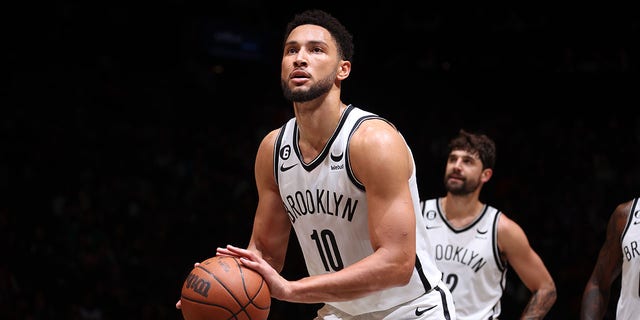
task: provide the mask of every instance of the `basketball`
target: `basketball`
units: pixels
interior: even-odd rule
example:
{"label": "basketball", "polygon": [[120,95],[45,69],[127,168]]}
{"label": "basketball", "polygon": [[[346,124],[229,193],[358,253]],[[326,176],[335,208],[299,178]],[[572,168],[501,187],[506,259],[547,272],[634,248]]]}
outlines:
{"label": "basketball", "polygon": [[202,262],[190,272],[183,284],[181,292],[181,309],[184,320],[266,320],[270,311],[271,297],[267,284],[259,273],[242,265],[238,258],[227,256],[215,256]]}

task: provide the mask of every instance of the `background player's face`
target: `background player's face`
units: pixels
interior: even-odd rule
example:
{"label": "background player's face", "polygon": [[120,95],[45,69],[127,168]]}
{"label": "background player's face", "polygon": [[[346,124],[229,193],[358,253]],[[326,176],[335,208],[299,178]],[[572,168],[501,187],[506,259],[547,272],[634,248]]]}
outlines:
{"label": "background player's face", "polygon": [[302,102],[315,99],[329,92],[334,85],[339,68],[339,58],[337,45],[327,29],[315,25],[301,25],[292,30],[287,39],[284,46],[281,69],[281,84],[285,98],[293,102]]}
{"label": "background player's face", "polygon": [[483,169],[483,165],[477,153],[472,153],[462,150],[453,150],[449,155],[446,166],[444,181],[445,187],[447,191],[455,195],[465,195],[473,192],[481,186],[481,177]]}

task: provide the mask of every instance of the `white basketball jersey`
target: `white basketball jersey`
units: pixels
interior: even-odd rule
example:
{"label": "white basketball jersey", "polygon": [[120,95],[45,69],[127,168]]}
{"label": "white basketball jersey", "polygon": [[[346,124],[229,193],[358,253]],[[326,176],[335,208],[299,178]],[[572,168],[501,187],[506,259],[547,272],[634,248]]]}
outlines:
{"label": "white basketball jersey", "polygon": [[622,261],[622,269],[621,290],[617,307],[616,320],[638,319],[640,316],[640,203],[639,205],[640,198],[634,198],[627,223],[621,237]]}
{"label": "white basketball jersey", "polygon": [[448,286],[453,296],[458,320],[474,320],[497,319],[501,312],[501,298],[505,288],[507,267],[500,259],[500,255],[497,243],[497,222],[501,213],[493,207],[486,205],[480,215],[470,224],[462,228],[454,228],[446,219],[440,204],[440,198],[421,201],[421,213],[432,245],[431,249],[437,265],[443,274],[443,280]]}
{"label": "white basketball jersey", "polygon": [[[298,130],[295,117],[288,121],[281,129],[275,145],[274,158],[274,165],[275,174],[283,202],[301,247],[309,274],[314,275],[336,272],[361,260],[374,252],[370,239],[368,222],[367,199],[364,186],[356,178],[351,169],[348,144],[351,136],[361,123],[370,119],[383,119],[376,115],[350,105],[344,112],[334,133],[320,154],[309,163],[304,163],[298,144]],[[439,282],[441,275],[429,254],[425,228],[420,218],[419,198],[414,165],[414,172],[408,183],[411,189],[416,217],[416,267],[408,285],[388,289],[354,300],[343,302],[327,302],[335,307],[353,315],[388,309],[421,296],[434,287]]]}

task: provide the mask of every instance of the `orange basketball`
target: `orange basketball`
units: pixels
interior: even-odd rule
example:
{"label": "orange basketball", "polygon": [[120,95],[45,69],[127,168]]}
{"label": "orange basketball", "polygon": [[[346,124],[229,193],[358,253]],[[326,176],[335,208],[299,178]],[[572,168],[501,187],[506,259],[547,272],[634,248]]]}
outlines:
{"label": "orange basketball", "polygon": [[243,266],[237,258],[228,256],[215,256],[202,262],[190,272],[183,285],[181,293],[181,310],[185,320],[266,320],[270,311],[271,299],[269,288],[259,273],[247,267]]}

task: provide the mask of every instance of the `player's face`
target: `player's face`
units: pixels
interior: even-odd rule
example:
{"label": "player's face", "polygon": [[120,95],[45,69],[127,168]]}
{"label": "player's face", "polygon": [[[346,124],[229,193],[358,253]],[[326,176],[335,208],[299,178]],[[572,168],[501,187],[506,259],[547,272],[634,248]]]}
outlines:
{"label": "player's face", "polygon": [[334,85],[339,68],[340,61],[336,44],[328,31],[322,27],[314,25],[301,25],[292,30],[287,39],[284,47],[281,68],[281,85],[285,98],[293,102],[303,102],[315,99],[329,92]]}
{"label": "player's face", "polygon": [[453,150],[448,156],[444,181],[446,190],[455,195],[465,195],[473,192],[480,187],[483,168],[482,162],[477,154],[473,154],[463,150]]}

